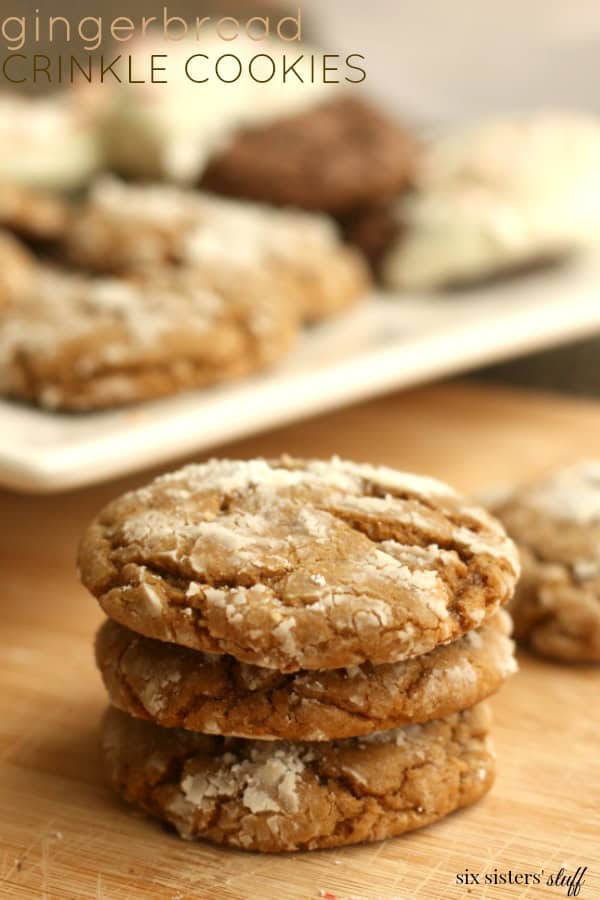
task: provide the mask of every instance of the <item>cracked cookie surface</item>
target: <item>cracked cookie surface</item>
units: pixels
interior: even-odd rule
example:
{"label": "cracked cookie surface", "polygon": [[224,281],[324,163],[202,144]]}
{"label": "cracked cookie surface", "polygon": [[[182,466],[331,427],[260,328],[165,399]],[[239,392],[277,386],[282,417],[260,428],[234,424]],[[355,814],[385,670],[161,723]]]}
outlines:
{"label": "cracked cookie surface", "polygon": [[489,712],[483,703],[470,710],[423,725],[413,725],[361,738],[319,744],[257,741],[216,737],[160,727],[131,717],[113,708],[106,715],[103,728],[103,752],[109,781],[123,798],[173,826],[184,839],[200,838],[241,849],[268,852],[324,848],[385,839],[425,826],[479,799],[492,786],[495,762],[488,742]]}
{"label": "cracked cookie surface", "polygon": [[501,610],[479,629],[427,654],[399,663],[376,666],[369,664],[340,669],[286,674],[238,662],[232,656],[214,655],[143,637],[109,620],[101,627],[96,640],[96,659],[112,704],[125,712],[166,727],[176,727],[204,733],[252,738],[321,741],[352,737],[439,718],[470,707],[490,696],[515,669],[509,616]]}
{"label": "cracked cookie surface", "polygon": [[114,278],[95,278],[39,267],[27,295],[5,309],[0,318],[0,393],[52,408],[79,410],[116,406],[211,384],[252,372],[277,360],[287,351],[298,330],[297,318],[281,297],[246,291],[235,293],[204,288],[181,272],[138,282]]}
{"label": "cracked cookie surface", "polygon": [[523,571],[511,608],[515,626],[515,636],[530,644],[532,648],[542,655],[570,662],[600,662],[600,459],[576,464],[521,489],[497,505],[495,510],[516,542],[520,552]]}
{"label": "cracked cookie surface", "polygon": [[481,509],[470,506],[448,486],[429,478],[339,460],[305,461],[285,457],[276,462],[215,460],[171,473],[112,502],[89,527],[80,545],[79,562],[83,582],[110,618],[144,635],[213,653],[227,653],[244,662],[288,672],[397,661],[426,653],[477,627],[511,597],[519,568],[516,550],[499,523]]}
{"label": "cracked cookie surface", "polygon": [[75,215],[65,243],[67,257],[76,265],[104,273],[123,274],[168,266],[186,267],[203,285],[216,288],[236,286],[239,292],[259,278],[262,287],[286,297],[304,320],[313,321],[353,305],[369,288],[370,278],[366,264],[360,254],[343,244],[334,223],[324,216],[289,210],[279,210],[163,185],[142,186],[126,185],[114,180],[104,179],[98,183],[89,198]]}

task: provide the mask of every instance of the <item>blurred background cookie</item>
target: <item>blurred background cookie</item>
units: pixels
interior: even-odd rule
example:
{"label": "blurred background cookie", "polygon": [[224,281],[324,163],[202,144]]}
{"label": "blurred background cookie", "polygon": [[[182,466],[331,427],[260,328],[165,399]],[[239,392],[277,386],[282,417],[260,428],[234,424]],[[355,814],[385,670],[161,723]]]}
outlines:
{"label": "blurred background cookie", "polygon": [[272,64],[281,73],[287,61],[310,55],[311,49],[297,42],[286,44],[272,37],[256,42],[240,33],[233,48],[209,30],[199,43],[190,37],[174,44],[149,35],[129,47],[134,67],[145,67],[151,54],[163,54],[164,74],[158,75],[156,83],[119,85],[111,93],[111,99],[102,124],[104,150],[108,166],[117,173],[131,178],[162,179],[188,184],[199,181],[210,158],[226,147],[240,129],[260,125],[311,107],[336,91],[336,87],[316,82],[309,77],[301,81],[292,76],[283,83],[281,74],[268,81]]}
{"label": "blurred background cookie", "polygon": [[36,265],[35,259],[26,247],[16,238],[4,230],[0,228],[0,309],[4,306],[17,301],[28,293],[31,288]]}
{"label": "blurred background cookie", "polygon": [[370,283],[369,273],[361,255],[343,244],[334,224],[324,216],[297,211],[277,210],[265,206],[216,197],[166,185],[138,186],[111,180],[102,180],[75,213],[65,243],[65,254],[71,263],[97,272],[127,274],[173,266],[188,270],[190,279],[218,289],[228,286],[239,291],[249,290],[258,279],[266,291],[275,292],[296,308],[301,320],[314,321],[350,306],[366,293]]}
{"label": "blurred background cookie", "polygon": [[357,245],[376,268],[380,258],[398,230],[391,206],[411,185],[420,153],[420,146],[415,135],[405,126],[382,111],[367,99],[342,94],[295,115],[287,113],[271,123],[242,131],[235,135],[226,147],[209,161],[200,184],[208,190],[277,205],[324,211],[337,218],[348,241]]}
{"label": "blurred background cookie", "polygon": [[251,372],[280,358],[287,351],[297,332],[298,317],[282,296],[245,290],[227,294],[213,291],[177,273],[154,280],[134,282],[123,279],[96,278],[40,268],[28,296],[0,315],[0,393],[52,408],[82,410],[115,406],[211,384]]}
{"label": "blurred background cookie", "polygon": [[97,131],[98,123],[87,108],[77,100],[77,91],[35,98],[9,93],[0,94],[0,182],[31,188],[56,191],[72,190],[86,183],[101,164],[101,154]]}
{"label": "blurred background cookie", "polygon": [[495,510],[518,545],[524,570],[511,607],[516,636],[542,655],[569,662],[600,662],[600,460],[573,465],[535,483],[515,491],[513,495],[496,505]]}
{"label": "blurred background cookie", "polygon": [[561,259],[597,242],[600,231],[600,124],[595,117],[581,113],[542,112],[514,118],[493,120],[432,140],[419,166],[415,193],[400,202],[395,213],[400,233],[383,261],[384,278],[389,287],[400,289],[428,289],[470,283],[545,261]]}
{"label": "blurred background cookie", "polygon": [[395,204],[392,200],[376,204],[359,207],[340,217],[340,225],[347,240],[362,251],[370,263],[376,276],[380,273],[382,259],[388,249],[401,233],[401,228],[398,223],[395,213]]}
{"label": "blurred background cookie", "polygon": [[413,134],[369,102],[352,96],[340,96],[294,116],[289,114],[268,125],[239,133],[225,150],[210,161],[202,180],[203,186],[211,190],[279,205],[326,211],[335,215],[347,214],[354,209],[379,203],[400,193],[411,182],[418,154],[418,144]]}
{"label": "blurred background cookie", "polygon": [[56,194],[5,181],[0,181],[0,227],[12,232],[28,243],[38,247],[46,247],[55,243],[63,236],[68,220],[68,208],[64,200]]}

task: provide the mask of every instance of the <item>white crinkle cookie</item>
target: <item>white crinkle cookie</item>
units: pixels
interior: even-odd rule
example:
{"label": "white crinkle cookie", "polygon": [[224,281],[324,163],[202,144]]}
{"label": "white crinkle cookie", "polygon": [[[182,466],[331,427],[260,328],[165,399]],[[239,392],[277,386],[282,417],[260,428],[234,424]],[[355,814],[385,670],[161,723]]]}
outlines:
{"label": "white crinkle cookie", "polygon": [[516,118],[498,119],[449,134],[433,143],[424,155],[415,193],[397,206],[396,214],[401,229],[384,262],[384,279],[391,288],[426,289],[471,282],[542,261],[558,259],[595,242],[600,232],[600,122],[594,116],[573,112],[542,112]]}
{"label": "white crinkle cookie", "polygon": [[76,188],[87,182],[101,165],[101,151],[91,110],[70,95],[34,99],[3,93],[0,97],[0,180],[12,184],[49,190],[66,190]]}

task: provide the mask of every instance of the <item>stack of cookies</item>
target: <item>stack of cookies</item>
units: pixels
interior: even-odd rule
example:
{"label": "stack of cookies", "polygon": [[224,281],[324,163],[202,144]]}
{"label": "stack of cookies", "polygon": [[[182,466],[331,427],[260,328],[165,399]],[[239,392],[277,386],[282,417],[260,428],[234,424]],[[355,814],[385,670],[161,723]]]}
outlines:
{"label": "stack of cookies", "polygon": [[515,668],[507,616],[500,608],[511,599],[518,572],[516,550],[497,521],[433,479],[342,461],[303,461],[286,457],[274,462],[215,460],[168,474],[110,504],[89,527],[82,541],[79,560],[82,579],[110,618],[101,628],[96,643],[97,660],[112,704],[103,724],[103,748],[109,779],[122,797],[175,827],[180,834],[250,850],[275,851],[321,848],[381,839],[421,827],[479,799],[493,784],[494,764],[488,741],[489,717],[484,701]]}

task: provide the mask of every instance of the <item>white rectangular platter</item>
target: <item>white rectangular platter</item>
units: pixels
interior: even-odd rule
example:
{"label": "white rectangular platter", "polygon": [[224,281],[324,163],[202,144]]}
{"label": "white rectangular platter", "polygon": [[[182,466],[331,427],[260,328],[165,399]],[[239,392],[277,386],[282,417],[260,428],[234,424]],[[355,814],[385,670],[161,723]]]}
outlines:
{"label": "white rectangular platter", "polygon": [[600,332],[600,255],[592,254],[565,266],[446,296],[378,295],[345,315],[307,331],[292,354],[278,366],[265,374],[227,385],[142,404],[124,410],[75,415],[48,412],[0,400],[0,485],[27,492],[53,492],[98,482],[194,452],[202,452],[224,442],[397,388],[407,387],[530,351]]}

